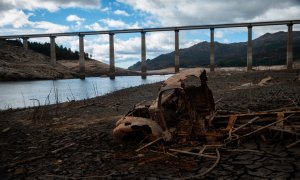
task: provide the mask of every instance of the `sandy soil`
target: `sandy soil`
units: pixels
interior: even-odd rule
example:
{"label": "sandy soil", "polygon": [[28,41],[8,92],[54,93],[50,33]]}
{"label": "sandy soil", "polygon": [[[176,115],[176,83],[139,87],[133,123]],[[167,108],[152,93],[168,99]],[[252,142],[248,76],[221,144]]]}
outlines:
{"label": "sandy soil", "polygon": [[[109,65],[96,60],[91,59],[87,59],[86,61],[85,59],[86,76],[107,76],[109,73]],[[79,61],[69,60],[59,60],[58,62],[63,65],[67,67],[71,70],[77,73],[79,73]],[[138,75],[141,73],[137,72],[131,71],[116,67],[115,71],[116,75]]]}
{"label": "sandy soil", "polygon": [[[141,145],[136,143],[125,144],[114,140],[111,133],[115,123],[121,117],[137,103],[143,100],[152,100],[156,98],[158,90],[162,83],[156,83],[122,90],[103,96],[81,101],[65,103],[44,107],[16,110],[8,110],[0,112],[0,148],[1,152],[0,161],[0,179],[68,179],[169,179],[180,178],[198,175],[207,169],[215,161],[205,158],[196,158],[192,156],[182,156],[174,157],[164,153],[161,148],[168,145],[161,143],[153,146],[151,150],[146,150],[136,154],[135,150]],[[221,114],[262,111],[287,107],[299,108],[300,102],[300,83],[299,70],[285,71],[272,71],[234,72],[225,71],[208,74],[208,84],[213,92],[216,103],[217,113]],[[300,178],[300,145],[288,149],[284,146],[295,141],[297,137],[284,135],[268,136],[265,142],[258,137],[254,137],[240,144],[240,148],[255,150],[251,152],[221,152],[221,161],[218,165],[206,178],[243,179],[283,177],[281,178]],[[273,78],[264,86],[258,86],[259,81],[264,78],[269,76]]]}
{"label": "sandy soil", "polygon": [[[0,81],[15,81],[20,80],[55,79],[77,78],[81,76],[79,76],[79,60],[60,60],[56,61],[56,65],[52,65],[50,62],[50,57],[44,55],[31,50],[24,50],[24,48],[10,44],[5,41],[0,41]],[[109,65],[92,59],[86,59],[85,64],[86,76],[107,76],[109,73]],[[116,75],[139,75],[139,72],[134,72],[130,71],[120,68],[115,68]]]}

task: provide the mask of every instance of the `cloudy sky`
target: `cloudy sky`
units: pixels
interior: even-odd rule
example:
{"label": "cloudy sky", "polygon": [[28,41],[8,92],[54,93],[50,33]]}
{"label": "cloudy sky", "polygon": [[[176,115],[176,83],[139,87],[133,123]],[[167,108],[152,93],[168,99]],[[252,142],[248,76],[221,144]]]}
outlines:
{"label": "cloudy sky", "polygon": [[[4,0],[0,0],[0,35],[49,33],[104,30],[176,26],[191,25],[204,25],[209,24],[285,20],[300,19],[300,0],[110,0]],[[126,68],[131,65],[140,60],[140,56],[141,42],[139,33],[131,34],[119,34],[115,35],[115,57],[117,66]],[[174,50],[174,32],[156,32],[146,34],[147,59],[153,58],[163,53],[167,53]],[[108,62],[109,58],[108,35],[97,35],[95,36],[85,36],[85,52],[92,54],[92,57],[103,62]],[[247,28],[232,28],[230,29],[215,29],[215,40],[223,43],[240,42],[247,40]],[[209,30],[180,31],[180,48],[185,48],[202,41],[209,41]],[[269,26],[267,27],[253,27],[254,37],[255,38],[267,32],[286,31],[286,26]],[[56,40],[57,44],[69,47],[73,50],[78,50],[78,37],[58,37]],[[29,40],[42,42],[49,41],[49,38],[37,38]],[[294,25],[293,30],[300,30],[300,25]]]}

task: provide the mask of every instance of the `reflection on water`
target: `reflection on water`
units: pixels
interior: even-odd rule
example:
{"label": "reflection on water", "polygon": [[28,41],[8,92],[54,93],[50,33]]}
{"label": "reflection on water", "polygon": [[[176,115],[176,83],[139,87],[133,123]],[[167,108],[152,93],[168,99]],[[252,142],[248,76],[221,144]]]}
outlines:
{"label": "reflection on water", "polygon": [[76,79],[52,80],[28,81],[6,82],[0,82],[0,109],[4,109],[13,108],[35,106],[41,105],[45,105],[69,101],[76,100],[86,99],[102,95],[118,90],[129,87],[137,86],[139,85],[163,81],[171,75],[154,75],[152,76],[147,76],[147,79],[143,79],[139,76],[124,76],[116,77],[116,79],[112,80],[106,77],[89,77],[84,80]]}

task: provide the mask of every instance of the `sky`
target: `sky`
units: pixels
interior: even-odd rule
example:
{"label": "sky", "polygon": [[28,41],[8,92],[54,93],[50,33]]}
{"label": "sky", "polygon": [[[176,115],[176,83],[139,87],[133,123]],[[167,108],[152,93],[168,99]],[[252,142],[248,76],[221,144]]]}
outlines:
{"label": "sky", "polygon": [[[225,23],[233,23],[267,21],[290,20],[300,19],[300,0],[0,0],[0,35],[51,33],[127,29],[161,27],[193,25],[203,25]],[[141,33],[133,33],[131,34],[115,34],[115,62],[118,67],[126,68],[141,60]],[[146,59],[152,59],[159,55],[174,51],[174,32],[148,32],[146,35]],[[91,54],[93,59],[101,61],[105,63],[109,62],[109,35],[84,36],[85,52]],[[222,43],[243,42],[247,41],[247,28],[231,28],[229,29],[215,29],[215,40]],[[210,34],[209,30],[190,30],[188,31],[180,31],[179,36],[180,48],[186,48],[203,41],[210,41]],[[253,27],[253,40],[267,32],[272,33],[279,31],[287,31],[287,25],[277,26]],[[77,51],[79,44],[78,37],[56,37],[56,43]],[[49,42],[50,38],[33,38],[28,41]],[[292,30],[300,30],[300,25],[294,25]]]}

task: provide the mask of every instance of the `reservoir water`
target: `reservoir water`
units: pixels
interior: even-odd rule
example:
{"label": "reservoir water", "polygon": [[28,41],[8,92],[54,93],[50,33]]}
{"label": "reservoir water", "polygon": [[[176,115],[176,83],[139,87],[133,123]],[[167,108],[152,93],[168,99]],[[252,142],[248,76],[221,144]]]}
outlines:
{"label": "reservoir water", "polygon": [[75,100],[79,100],[91,98],[96,96],[100,96],[114,91],[130,87],[162,81],[166,80],[166,79],[172,75],[155,75],[151,76],[147,76],[147,79],[143,79],[139,76],[119,76],[112,80],[107,77],[88,77],[84,80],[78,79],[48,80],[25,81],[7,82],[0,82],[0,109],[16,108],[29,107],[41,105],[46,105],[58,103]]}

